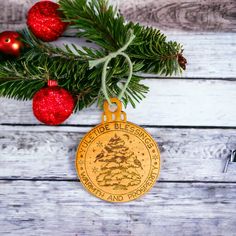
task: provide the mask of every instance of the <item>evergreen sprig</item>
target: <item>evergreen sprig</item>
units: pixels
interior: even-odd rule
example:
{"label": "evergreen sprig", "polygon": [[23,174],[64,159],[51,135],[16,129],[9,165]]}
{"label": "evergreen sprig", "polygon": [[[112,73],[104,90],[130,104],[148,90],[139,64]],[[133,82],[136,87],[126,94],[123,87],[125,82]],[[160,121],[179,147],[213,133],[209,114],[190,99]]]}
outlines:
{"label": "evergreen sprig", "polygon": [[[41,88],[44,87],[49,79],[54,79],[58,81],[59,86],[67,89],[77,100],[75,111],[89,106],[97,100],[100,106],[104,99],[101,89],[101,81],[102,65],[92,69],[89,68],[89,61],[103,57],[109,53],[117,50],[125,44],[129,30],[133,30],[136,37],[126,51],[133,63],[135,72],[129,84],[123,100],[125,104],[130,102],[133,106],[143,98],[149,89],[146,86],[140,83],[142,77],[138,76],[137,72],[145,73],[145,72],[169,75],[181,71],[181,65],[179,62],[179,57],[183,58],[182,54],[182,46],[175,42],[167,42],[165,37],[159,30],[141,26],[132,22],[126,23],[124,18],[118,13],[114,7],[108,5],[107,0],[60,0],[59,3],[62,11],[65,16],[65,20],[78,30],[77,36],[86,38],[100,47],[96,49],[85,47],[80,47],[73,45],[65,45],[63,49],[41,41],[36,38],[27,30],[20,32],[24,41],[26,46],[20,57],[15,59],[2,57],[0,63],[0,96],[19,99],[32,99],[33,95]],[[123,58],[118,57],[112,60],[109,65],[107,84],[108,91],[110,96],[117,96],[119,93],[127,75],[128,67]]]}
{"label": "evergreen sprig", "polygon": [[132,29],[136,38],[127,50],[127,52],[136,67],[136,71],[139,71],[151,73],[156,73],[164,75],[171,75],[175,73],[181,72],[181,67],[178,62],[178,59],[182,52],[182,46],[176,42],[166,42],[166,36],[160,32],[160,30],[149,27],[144,27],[139,24],[135,24],[132,22],[126,23],[124,17],[118,13],[118,12],[114,7],[109,5],[107,0],[60,0],[59,3],[64,14],[65,14],[67,21],[71,22],[73,27],[79,30],[77,34],[78,37],[84,37],[92,41],[109,52],[118,50],[120,48],[125,44],[126,38],[128,31]]}

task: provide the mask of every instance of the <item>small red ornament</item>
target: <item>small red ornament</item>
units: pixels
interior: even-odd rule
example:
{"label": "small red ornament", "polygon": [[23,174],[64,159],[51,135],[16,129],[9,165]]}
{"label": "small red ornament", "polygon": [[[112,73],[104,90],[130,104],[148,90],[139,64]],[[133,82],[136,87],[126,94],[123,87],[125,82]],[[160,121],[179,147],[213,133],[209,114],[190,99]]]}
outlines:
{"label": "small red ornament", "polygon": [[4,54],[13,56],[17,57],[20,55],[20,51],[23,47],[23,43],[20,40],[21,36],[19,33],[12,31],[5,31],[1,33],[0,34],[0,52],[4,53]]}
{"label": "small red ornament", "polygon": [[58,11],[59,5],[53,2],[49,1],[42,1],[37,3],[29,10],[27,18],[27,24],[29,28],[35,36],[43,41],[48,42],[56,40],[65,30],[68,24],[62,21],[60,17],[60,12]]}
{"label": "small red ornament", "polygon": [[53,80],[49,80],[48,83],[48,87],[43,88],[41,89],[34,95],[33,100],[33,112],[36,118],[40,121],[48,125],[57,125],[62,123],[72,114],[74,107],[74,100],[71,94],[66,90],[60,87],[58,87],[57,81]]}

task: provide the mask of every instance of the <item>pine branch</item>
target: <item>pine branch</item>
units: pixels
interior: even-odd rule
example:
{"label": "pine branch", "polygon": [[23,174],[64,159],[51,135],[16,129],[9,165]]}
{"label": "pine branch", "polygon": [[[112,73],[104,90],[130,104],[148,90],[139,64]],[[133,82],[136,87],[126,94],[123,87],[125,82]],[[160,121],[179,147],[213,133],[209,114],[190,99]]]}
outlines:
{"label": "pine branch", "polygon": [[182,52],[182,46],[175,42],[166,42],[166,36],[156,29],[141,26],[138,24],[130,23],[126,24],[124,18],[111,6],[109,6],[106,0],[96,1],[98,0],[60,0],[59,3],[64,14],[69,22],[73,22],[73,27],[79,29],[78,36],[87,38],[97,44],[101,47],[108,51],[115,51],[124,45],[128,32],[131,28],[136,36],[136,38],[127,50],[127,52],[136,66],[136,72],[143,72],[156,73],[166,75],[171,75],[182,71],[181,65],[179,64],[178,59]]}
{"label": "pine branch", "polygon": [[[0,96],[4,96],[19,99],[32,99],[33,95],[41,88],[46,85],[48,79],[54,79],[58,81],[58,85],[68,90],[77,100],[75,111],[78,109],[81,110],[85,107],[89,106],[97,100],[99,101],[99,105],[102,105],[103,95],[100,91],[101,85],[101,75],[102,67],[100,66],[94,69],[89,69],[88,61],[98,58],[103,57],[105,54],[104,50],[96,50],[89,48],[84,48],[81,50],[73,44],[73,50],[67,45],[63,48],[59,48],[46,43],[44,43],[34,37],[29,31],[26,30],[21,32],[22,35],[27,46],[21,57],[17,59],[10,59],[5,61],[1,61],[0,66]],[[115,59],[111,61],[111,70],[109,71],[107,80],[112,96],[116,96],[120,89],[116,86],[125,76],[128,70],[127,66],[122,63],[119,64],[119,59]],[[140,80],[135,79],[128,87],[131,90],[138,88],[134,92],[138,94],[139,98],[142,98],[147,89],[146,86],[140,84]],[[128,99],[133,104],[132,98]],[[127,99],[123,98],[125,102]]]}
{"label": "pine branch", "polygon": [[[136,103],[143,99],[148,90],[146,86],[140,83],[142,78],[137,76],[137,72],[146,73],[144,72],[168,75],[179,72],[185,67],[186,61],[182,54],[182,46],[175,42],[166,42],[166,36],[156,29],[141,26],[132,22],[126,23],[124,18],[111,6],[109,6],[106,0],[60,0],[59,3],[66,19],[72,27],[78,30],[78,37],[85,37],[100,47],[98,50],[86,47],[80,47],[73,45],[65,45],[61,48],[52,45],[41,41],[36,38],[27,30],[20,32],[24,41],[26,46],[20,57],[16,59],[0,57],[0,96],[4,96],[19,99],[32,99],[33,95],[41,88],[44,87],[49,79],[57,80],[59,85],[69,91],[77,100],[75,110],[81,110],[86,107],[97,101],[99,106],[102,105],[104,98],[101,88],[101,84],[102,64],[92,69],[89,68],[89,61],[103,57],[110,53],[119,50],[126,42],[129,30],[132,30],[136,37],[125,52],[129,55],[133,63],[135,75],[133,75],[123,99],[124,104],[131,103],[134,107]],[[110,97],[115,97],[119,94],[127,76],[128,67],[123,57],[119,57],[111,60],[109,64],[109,69],[107,75],[107,86]]]}
{"label": "pine branch", "polygon": [[[87,38],[108,51],[113,51],[118,49],[124,45],[126,37],[128,30],[124,25],[124,19],[115,20],[116,18],[116,12],[112,7],[108,5],[106,0],[93,0],[89,1],[85,0],[60,0],[59,3],[60,7],[68,22],[72,22],[72,27],[79,29],[78,36],[81,37]],[[113,27],[118,30],[116,31],[110,29]],[[120,39],[124,39],[121,43]],[[120,37],[121,34],[124,37]],[[111,24],[116,23],[113,25]]]}
{"label": "pine branch", "polygon": [[167,42],[166,40],[166,36],[159,31],[159,30],[148,27],[142,27],[138,24],[129,23],[130,27],[134,29],[134,32],[136,36],[136,39],[132,45],[128,48],[128,52],[131,58],[135,63],[135,64],[139,65],[139,71],[158,74],[163,75],[170,75],[180,73],[182,70],[181,66],[178,61],[178,57],[182,52],[182,46],[176,42],[171,42],[173,41]]}

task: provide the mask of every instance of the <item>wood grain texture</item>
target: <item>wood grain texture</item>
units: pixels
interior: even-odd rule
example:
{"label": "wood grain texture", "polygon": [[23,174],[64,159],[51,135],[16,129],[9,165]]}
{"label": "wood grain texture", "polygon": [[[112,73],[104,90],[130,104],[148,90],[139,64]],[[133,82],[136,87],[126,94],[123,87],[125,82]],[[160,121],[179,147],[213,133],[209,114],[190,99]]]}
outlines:
{"label": "wood grain texture", "polygon": [[[226,175],[221,172],[231,149],[236,149],[236,109],[236,33],[236,2],[228,0],[219,1],[203,0],[198,1],[150,0],[113,0],[114,4],[119,4],[121,12],[129,19],[148,25],[157,26],[165,32],[170,40],[175,40],[182,43],[185,49],[184,53],[188,60],[188,69],[183,75],[183,79],[149,79],[144,82],[152,88],[146,99],[134,109],[127,108],[128,120],[142,125],[153,126],[147,129],[159,144],[162,156],[162,167],[160,179],[151,192],[139,200],[124,204],[112,204],[102,201],[88,194],[77,180],[74,164],[76,148],[83,135],[95,124],[100,122],[101,112],[95,106],[72,116],[63,126],[53,127],[40,125],[33,116],[31,109],[31,102],[21,102],[0,98],[0,180],[0,231],[0,235],[27,236],[43,235],[74,236],[118,236],[164,235],[189,236],[236,236],[236,219],[235,215],[236,201],[236,164],[231,164]],[[36,0],[1,0],[0,31],[8,29],[14,30],[25,27],[25,17],[28,9]],[[73,42],[82,43],[74,38],[62,38],[55,43],[59,45]],[[74,32],[68,31],[64,36],[73,36]],[[190,128],[175,128],[178,126],[187,126]],[[173,126],[158,128],[156,126]],[[222,128],[208,128],[216,126]]]}
{"label": "wood grain texture", "polygon": [[143,24],[155,26],[161,29],[170,29],[184,31],[213,31],[236,32],[236,2],[231,0],[216,1],[208,0],[202,0],[198,1],[192,0],[182,0],[178,1],[172,0],[145,0],[147,1],[139,0],[117,0],[118,5],[121,12],[128,20],[137,21]]}
{"label": "wood grain texture", "polygon": [[[128,20],[137,21],[146,25],[152,25],[160,28],[161,29],[167,29],[185,31],[213,31],[236,32],[236,2],[232,0],[215,1],[207,0],[193,1],[195,0],[182,0],[178,1],[170,0],[161,0],[157,1],[153,0],[112,0],[111,3],[118,6],[121,12]],[[10,29],[24,27],[25,17],[28,10],[37,0],[12,0],[8,1],[4,0],[0,4],[1,13],[0,21],[1,25],[0,29],[6,28]]]}
{"label": "wood grain texture", "polygon": [[[177,80],[165,79],[161,80],[151,79],[144,82],[150,87],[150,91],[146,98],[134,109],[130,107],[126,109],[129,121],[142,125],[153,125],[164,126],[168,125],[179,126],[215,126],[236,127],[236,122],[235,118],[236,114],[236,81],[206,80]],[[5,123],[30,124],[38,124],[32,112],[31,101],[25,102],[21,102],[13,100],[1,99],[0,108],[0,120],[1,124]],[[95,105],[92,108],[86,109],[70,117],[66,124],[94,125],[100,123],[101,119],[101,111],[99,111]]]}
{"label": "wood grain texture", "polygon": [[19,30],[20,28],[24,28],[25,26],[26,17],[28,9],[32,6],[35,1],[29,0],[2,0],[0,3],[0,9],[1,13],[0,18],[0,31],[5,30]]}
{"label": "wood grain texture", "polygon": [[[90,128],[64,127],[48,127],[48,131],[43,127],[36,127],[32,126],[26,127],[22,127],[2,126],[0,138],[0,179],[62,179],[64,180],[77,179],[77,175],[74,167],[76,150],[81,139]],[[231,150],[236,148],[236,132],[232,129],[225,130],[219,129],[180,129],[158,128],[146,128],[160,145],[162,163],[160,179],[166,181],[230,181],[228,182],[236,181],[236,164],[231,164],[226,174],[222,172],[226,159],[229,155]]]}
{"label": "wood grain texture", "polygon": [[74,182],[47,182],[1,181],[0,183],[3,188],[0,191],[0,235],[50,235],[67,236],[71,235],[88,236],[115,236],[119,235],[124,236],[130,235],[135,236],[147,235],[151,236],[162,235],[172,235],[181,236],[186,235],[197,236],[201,235],[218,236],[234,236],[236,231],[236,222],[234,217],[236,205],[236,188],[235,184],[216,184],[213,186],[210,184],[192,183],[157,183],[150,193],[139,200],[124,204],[113,204],[102,201],[90,195],[81,187],[80,183]]}

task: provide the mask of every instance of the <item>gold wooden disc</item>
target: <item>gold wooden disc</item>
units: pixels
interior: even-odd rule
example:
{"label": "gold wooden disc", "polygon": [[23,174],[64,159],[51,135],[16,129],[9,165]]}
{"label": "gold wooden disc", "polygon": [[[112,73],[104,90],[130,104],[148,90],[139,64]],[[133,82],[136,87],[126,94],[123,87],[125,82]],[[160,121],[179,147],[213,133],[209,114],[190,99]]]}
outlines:
{"label": "gold wooden disc", "polygon": [[[77,172],[81,182],[88,191],[94,195],[104,200],[112,202],[126,202],[138,198],[150,190],[155,183],[160,171],[160,153],[156,143],[152,137],[142,128],[132,123],[126,121],[126,114],[119,109],[119,105],[115,113],[119,115],[119,117],[123,116],[123,120],[120,118],[109,116],[107,108],[108,104],[104,104],[105,114],[106,120],[101,124],[92,129],[82,140],[77,150],[76,165]],[[112,102],[119,103],[116,99],[112,99]],[[114,118],[114,122],[110,120]]]}

